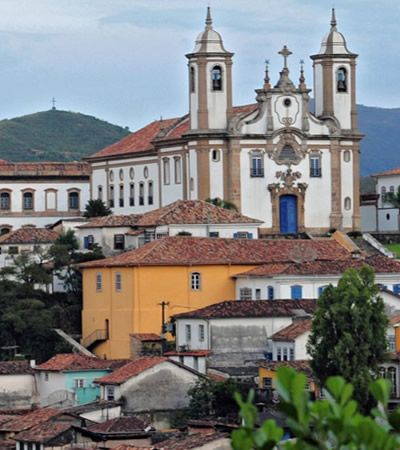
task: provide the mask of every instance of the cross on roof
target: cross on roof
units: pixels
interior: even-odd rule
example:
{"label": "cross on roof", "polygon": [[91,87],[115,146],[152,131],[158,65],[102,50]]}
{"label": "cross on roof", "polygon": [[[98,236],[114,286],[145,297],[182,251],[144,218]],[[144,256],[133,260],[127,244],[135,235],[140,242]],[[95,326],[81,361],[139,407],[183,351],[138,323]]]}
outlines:
{"label": "cross on roof", "polygon": [[286,47],[288,46],[284,45],[283,48],[278,54],[282,55],[284,59],[284,68],[287,68],[287,58],[293,53]]}

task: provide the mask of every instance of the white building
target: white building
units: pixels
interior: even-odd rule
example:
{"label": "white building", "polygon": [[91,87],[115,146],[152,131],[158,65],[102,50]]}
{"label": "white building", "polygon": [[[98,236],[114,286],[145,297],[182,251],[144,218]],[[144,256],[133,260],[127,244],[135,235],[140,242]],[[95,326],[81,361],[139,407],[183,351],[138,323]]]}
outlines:
{"label": "white building", "polygon": [[105,200],[116,214],[138,214],[164,206],[179,199],[193,200],[219,197],[234,203],[241,213],[262,220],[265,233],[279,233],[290,234],[305,231],[316,233],[324,233],[331,229],[356,230],[360,228],[359,187],[359,143],[362,137],[357,126],[356,97],[356,55],[348,50],[344,36],[338,30],[333,11],[330,30],[323,39],[319,52],[313,55],[315,114],[309,111],[309,92],[301,66],[297,86],[289,77],[288,57],[293,53],[285,46],[279,53],[283,58],[283,67],[276,84],[272,86],[267,66],[263,86],[256,90],[256,104],[233,107],[232,54],[225,49],[221,36],[213,28],[209,9],[205,29],[198,35],[193,52],[188,53],[189,113],[181,118],[155,121],[117,143],[102,150],[88,158],[92,169],[91,184],[92,197]]}
{"label": "white building", "polygon": [[12,410],[15,409],[28,409],[37,404],[38,402],[38,396],[37,387],[35,381],[34,372],[29,361],[0,361],[0,409]]}
{"label": "white building", "polygon": [[27,225],[33,225],[39,227],[45,227],[62,218],[73,218],[81,215],[89,198],[89,167],[87,163],[42,162],[26,163],[22,162],[16,163],[0,160],[0,229],[1,233]]}

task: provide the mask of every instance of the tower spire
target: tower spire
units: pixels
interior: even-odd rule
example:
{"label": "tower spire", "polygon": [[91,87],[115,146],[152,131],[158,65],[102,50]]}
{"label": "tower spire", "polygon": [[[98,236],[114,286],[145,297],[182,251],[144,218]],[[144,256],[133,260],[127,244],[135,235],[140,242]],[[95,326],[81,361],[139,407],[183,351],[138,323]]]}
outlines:
{"label": "tower spire", "polygon": [[211,11],[211,7],[209,6],[207,6],[207,13],[205,22],[206,26],[206,29],[212,29],[212,22]]}
{"label": "tower spire", "polygon": [[335,30],[336,32],[337,20],[336,22],[335,8],[332,8],[331,19],[331,23],[330,21],[331,26],[331,30]]}

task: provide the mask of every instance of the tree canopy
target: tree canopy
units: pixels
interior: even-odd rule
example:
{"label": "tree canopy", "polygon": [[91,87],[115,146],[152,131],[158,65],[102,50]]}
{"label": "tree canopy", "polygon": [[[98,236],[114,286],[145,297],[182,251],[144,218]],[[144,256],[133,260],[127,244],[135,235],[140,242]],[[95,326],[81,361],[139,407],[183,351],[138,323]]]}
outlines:
{"label": "tree canopy", "polygon": [[85,209],[84,216],[87,218],[91,218],[105,216],[112,214],[112,213],[111,209],[107,207],[105,203],[100,199],[93,199],[89,200],[85,207]]}

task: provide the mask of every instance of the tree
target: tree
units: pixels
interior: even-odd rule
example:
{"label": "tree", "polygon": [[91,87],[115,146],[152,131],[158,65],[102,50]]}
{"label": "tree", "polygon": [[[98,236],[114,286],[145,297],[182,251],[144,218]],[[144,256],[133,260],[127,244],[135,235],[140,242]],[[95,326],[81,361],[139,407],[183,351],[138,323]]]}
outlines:
{"label": "tree", "polygon": [[312,359],[310,363],[315,375],[323,385],[329,376],[340,375],[346,380],[355,386],[355,397],[363,409],[369,405],[368,385],[371,380],[377,376],[379,364],[385,360],[387,348],[386,331],[388,323],[383,300],[378,295],[378,287],[374,282],[374,274],[371,268],[366,266],[358,271],[354,269],[347,270],[339,281],[338,287],[329,286],[325,289],[318,301],[316,310],[312,323],[312,328],[307,348]]}
{"label": "tree", "polygon": [[222,199],[218,197],[214,198],[207,198],[206,201],[207,202],[219,207],[230,210],[238,211],[238,209],[236,205],[232,202],[225,200]]}
{"label": "tree", "polygon": [[257,410],[252,401],[254,393],[250,394],[245,403],[240,395],[236,395],[243,423],[241,427],[232,433],[232,446],[234,450],[271,450],[275,449],[292,450],[376,450],[380,449],[391,450],[397,450],[400,445],[400,410],[389,413],[387,408],[390,391],[390,384],[388,380],[379,379],[369,384],[369,391],[377,406],[364,415],[360,411],[357,403],[353,397],[353,386],[349,384],[341,377],[331,377],[327,379],[324,400],[310,401],[310,396],[306,388],[306,377],[287,367],[281,367],[278,371],[277,387],[280,398],[279,408],[286,415],[286,424],[294,438],[288,441],[282,441],[284,430],[276,424],[275,420],[267,420],[260,427],[256,429]]}
{"label": "tree", "polygon": [[400,186],[398,186],[396,193],[392,192],[389,192],[384,195],[384,202],[386,202],[390,203],[396,208],[400,208]]}
{"label": "tree", "polygon": [[107,207],[105,203],[100,199],[90,199],[86,205],[84,215],[87,218],[91,218],[105,216],[112,214],[112,213],[111,209]]}

